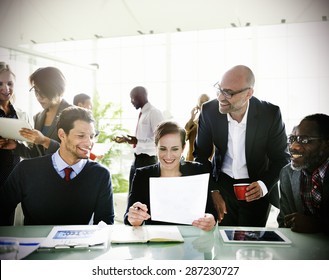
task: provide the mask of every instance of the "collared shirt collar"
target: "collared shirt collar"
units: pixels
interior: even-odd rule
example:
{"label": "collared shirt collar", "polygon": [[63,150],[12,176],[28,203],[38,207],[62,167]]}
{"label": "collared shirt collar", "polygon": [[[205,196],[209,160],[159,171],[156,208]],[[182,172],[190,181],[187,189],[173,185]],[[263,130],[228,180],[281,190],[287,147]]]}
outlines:
{"label": "collared shirt collar", "polygon": [[17,118],[17,114],[15,109],[11,102],[9,102],[9,110],[10,108],[8,115],[6,115],[6,114],[1,108],[0,111],[0,117],[13,118]]}
{"label": "collared shirt collar", "polygon": [[[247,117],[249,109],[250,102],[248,100],[247,108],[242,120],[241,121],[239,124],[243,124],[246,125],[247,121]],[[228,112],[227,116],[228,122],[236,122],[231,116]]]}
{"label": "collared shirt collar", "polygon": [[71,167],[76,174],[79,174],[87,162],[87,159],[82,159],[74,165],[70,166],[62,159],[59,153],[59,150],[57,150],[53,155],[53,161],[59,172],[63,171],[66,167]]}
{"label": "collared shirt collar", "polygon": [[327,169],[329,165],[329,158],[321,164],[322,165],[318,167],[318,168],[314,170],[312,174],[310,174],[306,171],[308,170],[302,169],[302,171],[305,176],[309,176],[316,173],[318,171],[321,178],[322,183],[323,182]]}
{"label": "collared shirt collar", "polygon": [[152,105],[148,102],[145,104],[144,105],[141,109],[142,114],[143,113],[147,111],[147,109],[148,111],[151,106]]}

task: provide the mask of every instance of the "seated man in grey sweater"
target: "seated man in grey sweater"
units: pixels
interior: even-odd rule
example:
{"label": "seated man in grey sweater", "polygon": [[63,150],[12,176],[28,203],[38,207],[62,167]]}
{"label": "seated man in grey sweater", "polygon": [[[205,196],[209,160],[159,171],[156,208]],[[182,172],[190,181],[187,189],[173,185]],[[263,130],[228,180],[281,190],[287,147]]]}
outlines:
{"label": "seated man in grey sweater", "polygon": [[57,125],[58,135],[61,141],[60,147],[54,154],[25,160],[19,163],[10,175],[4,186],[0,191],[0,225],[10,225],[9,218],[19,203],[21,203],[24,216],[24,225],[77,225],[88,224],[93,217],[92,223],[96,224],[102,221],[108,224],[113,224],[114,219],[113,193],[110,173],[108,169],[98,163],[88,159],[95,137],[94,120],[90,111],[79,107],[70,107],[62,111]]}

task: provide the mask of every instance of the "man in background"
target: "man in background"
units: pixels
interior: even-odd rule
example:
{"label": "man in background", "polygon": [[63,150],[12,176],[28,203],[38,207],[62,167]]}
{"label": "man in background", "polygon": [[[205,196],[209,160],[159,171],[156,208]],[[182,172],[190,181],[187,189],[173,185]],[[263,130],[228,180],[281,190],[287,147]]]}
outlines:
{"label": "man in background", "polygon": [[290,227],[292,231],[310,233],[322,231],[329,233],[329,129],[329,116],[324,114],[315,114],[307,116],[294,128],[292,133],[288,138],[288,145],[291,158],[291,162],[282,169],[280,176],[280,191],[281,195],[280,202],[280,211],[278,217],[278,221],[279,227]]}
{"label": "man in background", "polygon": [[76,106],[77,106],[91,110],[92,110],[93,106],[92,101],[90,96],[84,93],[80,93],[80,94],[75,95],[73,100],[73,104]]}
{"label": "man in background", "polygon": [[140,111],[136,129],[135,136],[130,135],[124,136],[118,136],[114,138],[114,141],[118,143],[127,143],[133,145],[134,153],[134,160],[131,166],[129,178],[129,192],[130,192],[132,180],[135,173],[136,168],[142,167],[154,164],[157,162],[155,141],[155,136],[154,134],[157,127],[164,119],[163,115],[160,110],[155,107],[148,101],[148,96],[147,91],[143,86],[139,86],[132,89],[130,93],[130,97],[132,105],[136,108],[136,110],[140,109]]}

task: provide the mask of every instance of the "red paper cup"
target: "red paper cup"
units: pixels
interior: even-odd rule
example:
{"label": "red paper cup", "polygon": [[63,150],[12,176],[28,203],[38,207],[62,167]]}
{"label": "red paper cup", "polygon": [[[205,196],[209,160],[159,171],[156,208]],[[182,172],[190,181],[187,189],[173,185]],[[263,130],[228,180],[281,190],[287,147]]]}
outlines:
{"label": "red paper cup", "polygon": [[247,183],[238,183],[240,184],[235,184],[233,185],[234,189],[234,193],[235,193],[237,199],[240,200],[244,200],[246,199],[245,195],[246,191],[246,188],[250,185]]}
{"label": "red paper cup", "polygon": [[95,154],[91,153],[90,154],[89,158],[92,160],[95,160],[97,157]]}

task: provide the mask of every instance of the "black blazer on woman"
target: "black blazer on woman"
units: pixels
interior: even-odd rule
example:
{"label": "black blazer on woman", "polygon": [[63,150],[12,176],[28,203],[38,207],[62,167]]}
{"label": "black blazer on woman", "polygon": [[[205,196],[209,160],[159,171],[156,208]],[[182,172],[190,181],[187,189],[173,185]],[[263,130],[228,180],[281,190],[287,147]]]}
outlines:
{"label": "black blazer on woman", "polygon": [[[137,169],[132,183],[132,188],[128,198],[128,204],[126,212],[124,216],[124,223],[130,225],[128,220],[128,216],[129,208],[136,202],[140,202],[147,205],[150,214],[152,218],[152,216],[150,208],[150,194],[149,190],[151,177],[160,177],[160,164],[158,163],[153,165]],[[181,161],[180,166],[180,170],[183,176],[195,175],[207,173],[206,168],[202,164],[194,162],[185,161]],[[210,188],[208,188],[208,195],[206,207],[205,212],[213,215],[216,221],[217,219],[217,214],[214,208],[210,193],[209,192]],[[151,219],[145,221],[145,224],[159,224],[161,225],[166,224],[170,224],[165,222],[153,221],[151,217]],[[198,199],[197,197],[194,199]],[[190,206],[193,207],[193,205]]]}

